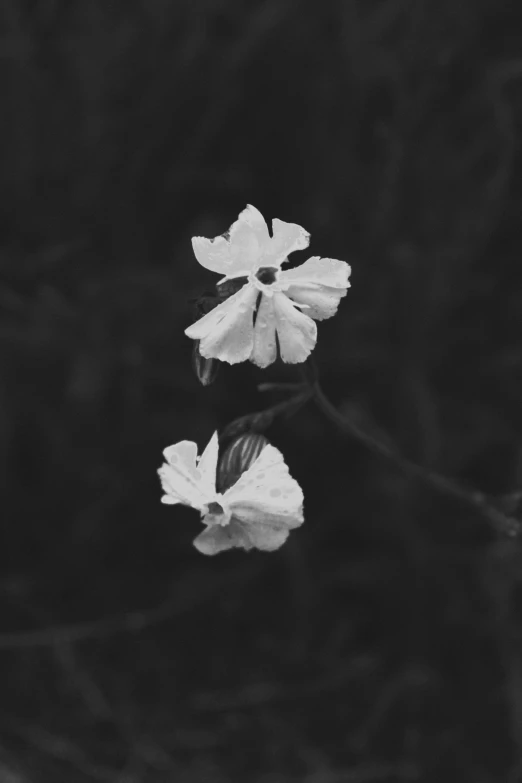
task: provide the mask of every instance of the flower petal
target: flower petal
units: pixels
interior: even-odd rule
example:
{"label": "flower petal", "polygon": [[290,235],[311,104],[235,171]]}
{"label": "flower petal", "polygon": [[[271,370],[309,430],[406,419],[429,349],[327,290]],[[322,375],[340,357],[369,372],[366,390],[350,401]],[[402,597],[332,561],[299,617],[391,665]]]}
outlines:
{"label": "flower petal", "polygon": [[280,525],[268,522],[266,519],[259,517],[255,522],[250,524],[242,523],[244,534],[248,539],[251,548],[256,548],[263,551],[273,551],[279,549],[285,542],[289,535],[290,531],[290,527],[285,525]]}
{"label": "flower petal", "polygon": [[206,482],[202,480],[202,476],[196,465],[197,445],[189,441],[183,441],[165,449],[163,453],[167,462],[158,471],[163,489],[166,494],[162,498],[162,502],[169,504],[176,504],[181,503],[202,511],[211,497]]}
{"label": "flower petal", "polygon": [[346,290],[338,289],[324,286],[313,289],[305,286],[291,285],[286,292],[291,299],[301,306],[306,306],[303,313],[316,320],[325,320],[335,315],[341,298],[346,295]]}
{"label": "flower petal", "polygon": [[351,272],[351,268],[349,264],[343,261],[328,258],[312,257],[298,267],[280,272],[278,279],[282,282],[300,285],[313,284],[322,285],[338,289],[345,289],[351,286],[348,281]]}
{"label": "flower petal", "polygon": [[201,485],[205,487],[205,491],[207,491],[210,496],[216,492],[216,475],[218,458],[219,444],[217,430],[213,435],[199,459],[197,468],[201,476]]}
{"label": "flower petal", "polygon": [[[290,475],[282,453],[272,445],[267,445],[257,459],[235,484],[224,493],[223,499],[233,515],[247,526],[248,534],[252,541],[268,543],[278,531],[288,530],[299,526],[303,521],[303,493],[298,483]],[[276,537],[282,544],[285,538],[281,535]],[[257,543],[253,544],[259,548],[265,548]]]}
{"label": "flower petal", "polygon": [[238,218],[224,235],[211,239],[200,237],[193,237],[192,242],[193,250],[198,261],[202,266],[212,271],[224,274],[228,276],[247,275],[255,267],[257,259],[261,256],[270,239],[266,223],[260,212],[251,205],[247,205],[246,209],[241,212]]}
{"label": "flower petal", "polygon": [[274,262],[282,263],[291,252],[308,247],[310,239],[310,234],[303,228],[297,224],[285,222],[275,218],[272,222],[272,227],[273,237],[271,238],[266,250],[266,255],[271,257]]}
{"label": "flower petal", "polygon": [[248,360],[252,351],[254,340],[253,313],[258,293],[256,287],[248,283],[241,289],[185,330],[185,334],[192,339],[200,339],[199,352],[206,358],[215,358],[232,364]]}
{"label": "flower petal", "polygon": [[298,267],[280,272],[279,281],[283,284],[288,286],[285,290],[286,295],[300,305],[306,305],[305,314],[317,320],[323,320],[335,315],[341,298],[345,296],[350,284],[348,280],[351,270],[350,266],[345,262],[339,260],[316,257],[312,257]]}
{"label": "flower petal", "polygon": [[258,366],[262,368],[266,367],[277,359],[276,328],[276,322],[273,301],[273,297],[263,295],[258,310],[254,330],[254,344],[250,360]]}
{"label": "flower petal", "polygon": [[224,526],[216,525],[212,525],[208,527],[201,533],[197,537],[194,541],[194,545],[202,554],[213,555],[226,550],[238,547],[248,550],[253,548],[253,545],[246,534],[242,525],[232,518],[229,524]]}
{"label": "flower petal", "polygon": [[176,466],[182,463],[188,471],[197,477],[198,474],[196,465],[198,448],[195,442],[184,440],[168,447],[163,450],[163,455],[169,464]]}
{"label": "flower petal", "polygon": [[317,337],[317,328],[315,322],[309,317],[301,312],[284,293],[278,292],[273,295],[273,304],[276,320],[276,326],[282,360],[287,363],[297,363],[304,362],[315,346]]}

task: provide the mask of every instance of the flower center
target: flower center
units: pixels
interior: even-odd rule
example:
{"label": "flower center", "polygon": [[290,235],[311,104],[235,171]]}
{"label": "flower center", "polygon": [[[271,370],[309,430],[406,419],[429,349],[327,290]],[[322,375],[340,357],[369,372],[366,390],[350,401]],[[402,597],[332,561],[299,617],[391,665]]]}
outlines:
{"label": "flower center", "polygon": [[212,500],[207,506],[207,511],[203,515],[204,519],[203,520],[206,525],[210,526],[212,525],[225,526],[229,524],[231,517],[230,512],[218,502]]}
{"label": "flower center", "polygon": [[259,281],[265,285],[270,285],[276,281],[276,274],[279,269],[272,267],[260,267],[256,273],[256,277]]}

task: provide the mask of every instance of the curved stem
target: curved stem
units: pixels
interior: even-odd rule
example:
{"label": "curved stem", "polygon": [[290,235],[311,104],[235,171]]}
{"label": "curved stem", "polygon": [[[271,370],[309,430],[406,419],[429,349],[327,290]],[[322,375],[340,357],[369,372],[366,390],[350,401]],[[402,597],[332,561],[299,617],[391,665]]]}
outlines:
{"label": "curved stem", "polygon": [[269,427],[277,416],[284,415],[289,416],[296,412],[313,397],[313,391],[308,385],[302,391],[288,399],[280,403],[274,405],[267,409],[248,414],[232,421],[220,432],[220,442],[222,445],[226,442],[246,432],[262,432]]}
{"label": "curved stem", "polygon": [[515,536],[520,533],[521,525],[518,520],[505,514],[490,501],[484,493],[467,488],[440,473],[424,467],[404,457],[398,452],[359,427],[340,413],[325,395],[320,385],[316,366],[309,360],[308,367],[303,368],[303,373],[312,391],[313,398],[320,410],[338,429],[361,443],[372,452],[398,466],[406,475],[420,480],[442,493],[452,497],[473,508],[484,516],[497,531],[509,536]]}

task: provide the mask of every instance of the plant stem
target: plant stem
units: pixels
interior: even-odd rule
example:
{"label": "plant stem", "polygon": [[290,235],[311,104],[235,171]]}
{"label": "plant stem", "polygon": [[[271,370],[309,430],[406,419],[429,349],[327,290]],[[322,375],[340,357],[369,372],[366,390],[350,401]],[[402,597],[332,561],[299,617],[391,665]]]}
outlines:
{"label": "plant stem", "polygon": [[372,452],[395,464],[407,475],[420,480],[446,495],[454,498],[473,508],[488,520],[497,532],[513,537],[520,533],[521,523],[516,519],[506,514],[494,505],[483,492],[469,489],[439,473],[424,467],[404,457],[398,452],[359,427],[339,412],[325,395],[320,385],[316,366],[309,361],[308,367],[304,369],[303,373],[312,391],[314,401],[326,417],[335,424],[338,429],[361,443]]}
{"label": "plant stem", "polygon": [[288,399],[280,403],[278,403],[265,410],[248,414],[232,421],[220,432],[220,443],[223,445],[230,440],[246,432],[264,432],[272,423],[277,416],[284,415],[288,416],[293,414],[309,401],[313,396],[313,391],[308,385],[302,391]]}

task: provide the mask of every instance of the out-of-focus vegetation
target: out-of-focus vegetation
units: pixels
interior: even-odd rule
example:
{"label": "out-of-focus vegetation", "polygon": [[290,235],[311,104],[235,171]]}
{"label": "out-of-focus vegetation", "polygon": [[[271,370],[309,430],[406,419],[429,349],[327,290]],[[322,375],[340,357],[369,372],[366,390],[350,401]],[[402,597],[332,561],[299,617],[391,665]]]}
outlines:
{"label": "out-of-focus vegetation", "polygon": [[277,554],[235,552],[205,560],[190,545],[200,526],[195,511],[161,506],[157,470],[163,447],[185,438],[205,444],[215,428],[273,399],[255,390],[260,381],[294,379],[292,368],[225,367],[213,387],[202,388],[191,371],[191,342],[182,334],[192,315],[189,300],[216,281],[193,261],[190,236],[221,234],[249,202],[266,215],[300,223],[312,233],[311,253],[350,261],[353,284],[335,319],[320,324],[316,355],[325,388],[339,408],[369,428],[378,428],[413,460],[495,495],[522,485],[522,316],[521,227],[522,20],[515,4],[502,0],[251,0],[32,0],[4,0],[0,7],[0,449],[2,501],[0,680],[0,778],[7,783],[162,782],[198,783],[515,782],[522,778],[522,630],[520,624],[520,543],[497,540],[482,519],[410,481],[334,431],[311,405],[267,432],[304,488],[306,523]]}

